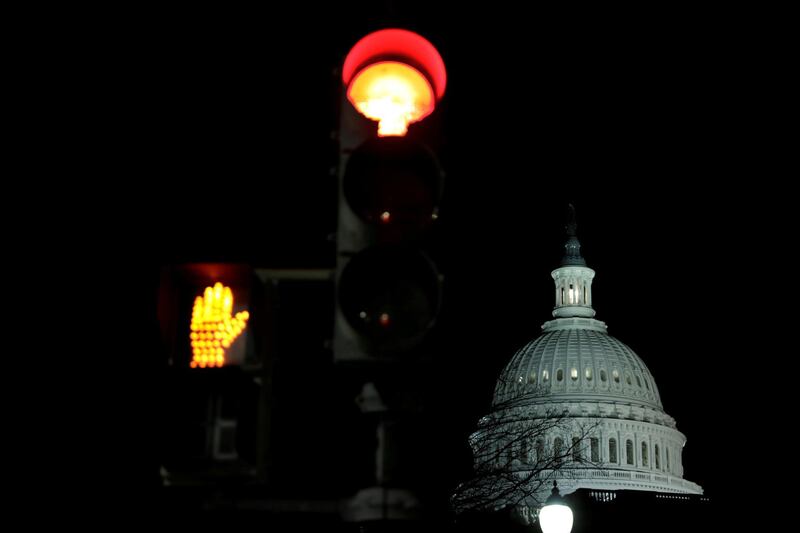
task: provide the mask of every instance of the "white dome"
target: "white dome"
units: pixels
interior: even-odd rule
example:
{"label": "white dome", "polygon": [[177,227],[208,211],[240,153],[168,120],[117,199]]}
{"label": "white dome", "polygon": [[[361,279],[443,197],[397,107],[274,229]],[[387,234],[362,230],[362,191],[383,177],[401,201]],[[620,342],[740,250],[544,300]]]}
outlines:
{"label": "white dome", "polygon": [[646,366],[636,353],[619,340],[607,334],[605,324],[594,319],[578,318],[563,318],[546,323],[543,327],[544,333],[518,351],[504,369],[495,389],[494,405],[498,406],[527,396],[534,402],[542,401],[542,391],[548,391],[546,402],[573,400],[577,401],[604,400],[629,403],[663,412],[663,408],[655,381]]}
{"label": "white dome", "polygon": [[[518,351],[502,372],[495,389],[492,414],[484,420],[509,420],[509,428],[498,434],[513,436],[508,443],[498,442],[494,446],[515,458],[511,469],[524,477],[526,471],[535,472],[535,480],[556,478],[565,495],[579,488],[603,490],[623,489],[702,494],[701,486],[683,479],[682,452],[687,438],[676,428],[675,420],[664,411],[655,381],[641,358],[626,345],[608,334],[604,323],[589,317],[558,318],[543,325],[543,334]],[[567,448],[576,436],[581,436],[579,460],[567,461],[558,469],[543,468],[538,448],[553,451],[557,439]],[[528,443],[519,441],[519,433],[511,427],[515,424],[563,416],[563,421],[540,433],[532,433]],[[539,504],[546,496],[546,490],[535,496]],[[482,432],[480,427],[474,437],[480,438]]]}

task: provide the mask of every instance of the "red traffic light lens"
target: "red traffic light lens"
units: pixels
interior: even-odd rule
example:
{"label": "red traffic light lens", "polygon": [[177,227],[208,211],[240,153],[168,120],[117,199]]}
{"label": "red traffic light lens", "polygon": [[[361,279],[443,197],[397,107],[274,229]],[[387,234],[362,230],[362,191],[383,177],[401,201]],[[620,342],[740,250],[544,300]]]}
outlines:
{"label": "red traffic light lens", "polygon": [[379,121],[378,136],[405,136],[409,124],[423,119],[433,111],[437,102],[442,98],[446,85],[446,72],[443,60],[434,46],[420,35],[403,29],[385,29],[370,34],[361,39],[349,52],[343,65],[342,73],[348,99],[359,112],[373,120]]}

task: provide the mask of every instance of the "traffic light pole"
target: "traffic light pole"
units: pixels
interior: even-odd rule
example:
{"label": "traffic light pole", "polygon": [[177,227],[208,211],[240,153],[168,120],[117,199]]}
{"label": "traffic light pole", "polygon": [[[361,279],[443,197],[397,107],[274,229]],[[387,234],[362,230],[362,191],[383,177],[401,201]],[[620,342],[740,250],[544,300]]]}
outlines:
{"label": "traffic light pole", "polygon": [[360,378],[361,390],[356,402],[376,438],[373,485],[360,489],[348,502],[343,511],[344,520],[359,522],[420,519],[422,506],[415,491],[422,477],[414,452],[414,426],[419,422],[422,391],[420,375],[421,355],[426,352],[425,342],[441,307],[441,275],[422,244],[438,217],[438,206],[443,188],[443,173],[429,142],[437,132],[435,121],[427,119],[443,95],[446,82],[444,63],[435,48],[424,38],[407,30],[389,29],[368,34],[355,45],[343,63],[339,135],[339,201],[337,239],[336,304],[333,346],[334,361]]}

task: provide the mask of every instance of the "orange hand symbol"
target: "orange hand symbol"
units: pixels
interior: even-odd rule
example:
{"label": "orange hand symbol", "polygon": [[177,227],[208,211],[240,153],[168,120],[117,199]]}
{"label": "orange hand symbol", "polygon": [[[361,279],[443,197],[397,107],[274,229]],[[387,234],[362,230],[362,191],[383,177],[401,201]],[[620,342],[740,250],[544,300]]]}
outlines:
{"label": "orange hand symbol", "polygon": [[203,296],[196,297],[192,314],[190,338],[193,356],[190,364],[191,368],[222,367],[225,361],[225,349],[229,347],[241,333],[244,328],[249,317],[248,311],[241,311],[232,316],[233,302],[233,295],[231,289],[218,282],[212,287],[206,287]]}

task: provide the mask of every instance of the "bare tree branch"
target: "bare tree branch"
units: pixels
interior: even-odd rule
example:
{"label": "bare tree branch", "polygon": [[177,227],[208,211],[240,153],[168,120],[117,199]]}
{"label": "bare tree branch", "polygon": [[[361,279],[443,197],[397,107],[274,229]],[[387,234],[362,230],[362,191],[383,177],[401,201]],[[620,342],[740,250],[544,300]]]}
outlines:
{"label": "bare tree branch", "polygon": [[[602,468],[599,461],[592,461],[591,438],[599,423],[570,413],[568,409],[560,409],[540,400],[549,394],[549,390],[527,384],[523,394],[505,394],[503,400],[494,404],[492,412],[479,421],[477,430],[469,437],[473,455],[473,477],[457,487],[450,501],[456,513],[483,510],[495,510],[509,506],[525,505],[537,508],[542,504],[541,495],[546,494],[555,476],[564,477],[579,475],[581,469]],[[497,390],[509,390],[500,383]]]}

